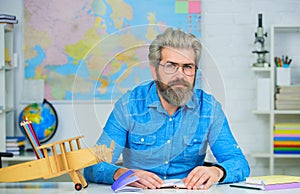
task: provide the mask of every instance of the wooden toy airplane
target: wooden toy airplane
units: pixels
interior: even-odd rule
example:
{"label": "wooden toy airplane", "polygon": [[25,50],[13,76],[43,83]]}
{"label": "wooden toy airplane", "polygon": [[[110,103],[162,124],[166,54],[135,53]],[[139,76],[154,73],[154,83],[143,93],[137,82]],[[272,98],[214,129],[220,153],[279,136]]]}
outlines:
{"label": "wooden toy airplane", "polygon": [[[38,159],[6,167],[0,169],[0,182],[16,182],[36,179],[38,178],[42,178],[46,179],[56,177],[68,173],[75,185],[75,190],[80,190],[87,187],[88,185],[85,179],[79,170],[84,168],[104,161],[111,162],[114,148],[114,142],[112,141],[109,149],[106,145],[101,145],[90,148],[86,148],[82,149],[80,143],[79,139],[83,137],[83,136],[76,137],[60,141],[37,147],[33,148],[39,150],[45,156]],[[49,149],[52,151],[52,155],[47,154]],[[74,140],[76,142],[77,148],[73,144]],[[58,145],[59,149],[56,148]]]}

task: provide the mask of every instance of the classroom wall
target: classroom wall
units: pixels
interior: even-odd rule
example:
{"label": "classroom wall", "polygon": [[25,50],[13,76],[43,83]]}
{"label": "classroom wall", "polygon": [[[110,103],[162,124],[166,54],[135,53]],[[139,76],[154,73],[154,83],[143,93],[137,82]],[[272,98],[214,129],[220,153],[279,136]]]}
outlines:
{"label": "classroom wall", "polygon": [[[202,0],[202,9],[203,23],[202,40],[212,60],[220,74],[216,83],[210,83],[216,86],[221,86],[213,92],[221,102],[226,113],[234,134],[250,163],[252,171],[252,175],[268,174],[268,160],[264,159],[254,159],[250,154],[254,152],[265,151],[269,141],[268,132],[268,126],[266,122],[266,116],[259,116],[252,113],[256,106],[255,95],[256,97],[256,88],[255,73],[251,71],[250,65],[256,61],[256,56],[251,52],[255,49],[254,44],[254,36],[257,26],[257,17],[258,13],[263,13],[263,26],[266,32],[270,33],[270,26],[273,24],[293,24],[300,23],[300,1],[296,0],[254,0],[250,1],[246,0]],[[69,103],[53,102],[59,116],[59,128],[53,140],[54,141],[80,134],[84,134],[86,138],[85,142],[87,146],[94,144],[101,132],[101,129],[112,107],[112,103],[92,105],[88,103],[81,103],[75,104]],[[23,42],[21,38],[23,31],[22,20],[20,24],[16,27],[18,32],[16,45],[20,61],[19,66],[16,72],[16,100],[18,107],[17,114],[25,105],[20,98],[22,88],[23,70],[22,57],[23,47]],[[17,15],[21,21],[23,12],[22,5],[22,1],[14,0],[0,0],[0,12],[8,11]],[[285,173],[300,174],[299,159],[295,160],[283,160],[278,167],[277,173]],[[267,50],[269,50],[270,41],[267,37],[266,42]],[[206,71],[209,72],[210,66],[206,66]],[[223,83],[218,85],[219,80]]]}

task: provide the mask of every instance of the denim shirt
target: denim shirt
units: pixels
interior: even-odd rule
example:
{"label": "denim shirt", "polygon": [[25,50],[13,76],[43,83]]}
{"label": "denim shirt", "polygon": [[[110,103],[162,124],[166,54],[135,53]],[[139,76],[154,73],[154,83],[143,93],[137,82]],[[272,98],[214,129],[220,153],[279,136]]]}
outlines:
{"label": "denim shirt", "polygon": [[[103,144],[110,145],[111,140],[115,140],[115,148],[113,156],[113,164],[117,161],[122,152],[123,158],[123,166],[130,169],[141,169],[153,172],[163,179],[180,178],[185,178],[194,167],[203,165],[206,154],[207,147],[210,146],[212,152],[217,161],[217,165],[222,166],[227,173],[223,183],[242,181],[249,175],[250,171],[248,163],[232,134],[226,118],[219,102],[212,96],[199,89],[195,89],[192,97],[185,105],[180,107],[171,117],[162,106],[157,93],[156,84],[152,81],[145,84],[138,86],[133,90],[128,92],[117,101],[113,110],[109,117],[102,134],[96,144]],[[84,171],[85,178],[90,182],[112,184],[115,171],[121,166],[102,162],[101,163],[88,167]]]}

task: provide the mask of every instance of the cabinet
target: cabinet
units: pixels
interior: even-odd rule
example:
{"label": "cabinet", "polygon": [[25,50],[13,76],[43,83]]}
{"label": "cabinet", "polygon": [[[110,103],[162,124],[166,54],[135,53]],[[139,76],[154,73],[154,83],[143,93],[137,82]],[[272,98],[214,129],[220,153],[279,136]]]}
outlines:
{"label": "cabinet", "polygon": [[[266,120],[269,139],[266,144],[267,148],[264,153],[254,153],[252,157],[260,158],[264,158],[268,160],[269,164],[269,174],[274,174],[278,173],[277,165],[285,160],[293,160],[294,162],[299,164],[300,158],[300,154],[274,154],[274,127],[276,123],[300,123],[300,110],[295,109],[293,110],[285,109],[287,110],[277,110],[275,106],[275,98],[277,90],[276,73],[276,65],[273,58],[277,56],[288,55],[293,59],[293,63],[291,63],[292,77],[292,84],[300,85],[300,24],[295,26],[289,25],[275,25],[271,26],[270,35],[270,67],[252,68],[258,79],[264,78],[265,79],[269,79],[269,86],[268,90],[269,92],[268,97],[269,109],[259,110],[259,108],[252,113],[258,114]],[[279,173],[283,173],[280,170]],[[299,172],[294,172],[299,174]],[[257,98],[258,104],[259,102]],[[299,99],[300,102],[300,96]]]}
{"label": "cabinet", "polygon": [[6,151],[6,146],[5,144],[6,140],[6,136],[10,135],[14,135],[14,130],[15,126],[14,119],[14,76],[13,53],[13,48],[14,30],[13,25],[9,24],[0,24],[0,151]]}

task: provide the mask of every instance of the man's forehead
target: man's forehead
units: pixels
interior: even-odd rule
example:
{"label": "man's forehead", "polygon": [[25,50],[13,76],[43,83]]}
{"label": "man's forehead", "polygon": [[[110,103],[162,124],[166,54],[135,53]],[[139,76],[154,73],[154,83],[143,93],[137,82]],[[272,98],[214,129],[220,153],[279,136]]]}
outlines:
{"label": "man's forehead", "polygon": [[182,60],[187,61],[194,62],[195,56],[193,49],[189,48],[178,48],[168,47],[164,47],[162,50],[162,58],[166,58],[166,57],[170,59],[178,60]]}

